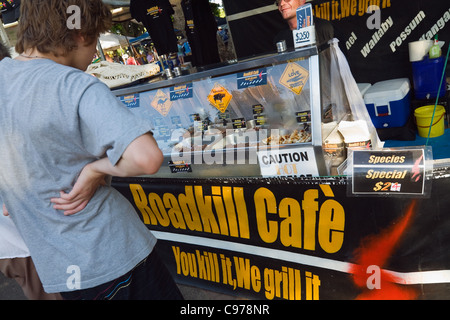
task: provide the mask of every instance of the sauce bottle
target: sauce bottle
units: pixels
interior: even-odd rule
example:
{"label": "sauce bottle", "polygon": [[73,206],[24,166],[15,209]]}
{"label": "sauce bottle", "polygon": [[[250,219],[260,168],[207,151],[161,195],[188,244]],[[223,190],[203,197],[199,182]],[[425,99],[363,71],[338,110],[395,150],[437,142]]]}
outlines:
{"label": "sauce bottle", "polygon": [[442,53],[442,51],[438,43],[438,36],[436,35],[435,37],[433,46],[430,48],[429,53],[429,58],[431,59],[435,59],[440,57]]}

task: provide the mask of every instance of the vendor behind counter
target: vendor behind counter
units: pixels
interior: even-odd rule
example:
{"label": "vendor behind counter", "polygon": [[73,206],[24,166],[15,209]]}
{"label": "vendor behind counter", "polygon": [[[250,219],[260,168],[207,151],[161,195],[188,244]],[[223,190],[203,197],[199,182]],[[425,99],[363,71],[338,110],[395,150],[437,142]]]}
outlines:
{"label": "vendor behind counter", "polygon": [[[276,4],[281,15],[287,24],[286,28],[278,33],[274,39],[274,46],[279,42],[285,40],[287,49],[294,49],[293,35],[292,31],[297,29],[297,19],[296,12],[297,8],[305,4],[307,0],[292,0],[288,1],[284,0],[277,0]],[[333,27],[329,21],[314,17],[314,21],[316,33],[317,44],[319,49],[323,46],[327,44],[327,42],[335,37],[335,33]]]}

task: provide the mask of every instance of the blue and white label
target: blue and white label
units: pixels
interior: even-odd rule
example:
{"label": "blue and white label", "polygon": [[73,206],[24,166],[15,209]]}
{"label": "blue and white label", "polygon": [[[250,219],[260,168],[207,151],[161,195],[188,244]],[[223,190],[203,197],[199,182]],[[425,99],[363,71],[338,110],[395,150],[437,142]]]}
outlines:
{"label": "blue and white label", "polygon": [[297,29],[301,29],[307,27],[308,27],[314,24],[313,19],[313,12],[311,3],[309,3],[299,7],[296,11],[297,21]]}
{"label": "blue and white label", "polygon": [[256,70],[243,72],[237,74],[237,85],[238,89],[244,89],[249,87],[265,85],[267,84],[267,72],[266,68],[262,68]]}
{"label": "blue and white label", "polygon": [[192,98],[193,96],[193,85],[194,84],[190,83],[189,84],[172,87],[170,89],[170,99],[171,101],[175,101],[181,99],[185,99]]}
{"label": "blue and white label", "polygon": [[132,95],[127,95],[119,97],[120,101],[125,104],[128,108],[137,108],[140,106],[139,99],[140,95],[138,94],[130,94]]}
{"label": "blue and white label", "polygon": [[312,45],[316,43],[316,38],[314,25],[297,30],[293,30],[293,34],[294,44],[295,48],[297,48],[305,46]]}

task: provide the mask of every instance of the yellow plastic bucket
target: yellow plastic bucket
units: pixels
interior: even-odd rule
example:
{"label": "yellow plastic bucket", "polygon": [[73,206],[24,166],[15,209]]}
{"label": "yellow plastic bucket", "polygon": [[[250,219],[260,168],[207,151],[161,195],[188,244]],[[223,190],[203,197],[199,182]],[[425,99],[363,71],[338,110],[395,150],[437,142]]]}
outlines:
{"label": "yellow plastic bucket", "polygon": [[[429,105],[417,108],[414,113],[418,130],[418,134],[422,137],[427,138],[430,131],[430,137],[436,137],[440,136],[444,134],[444,121],[445,109],[442,105],[437,105],[432,125],[431,123],[433,115],[434,105]],[[430,124],[431,126],[431,132],[430,129]]]}

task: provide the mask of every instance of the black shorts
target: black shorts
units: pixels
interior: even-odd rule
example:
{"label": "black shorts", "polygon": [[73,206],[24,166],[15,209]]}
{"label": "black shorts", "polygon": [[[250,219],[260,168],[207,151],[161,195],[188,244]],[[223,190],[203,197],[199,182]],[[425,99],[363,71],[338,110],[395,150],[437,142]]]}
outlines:
{"label": "black shorts", "polygon": [[128,273],[110,282],[91,288],[66,292],[62,292],[61,295],[65,300],[183,300],[182,295],[169,272],[155,251],[154,249],[151,254]]}

